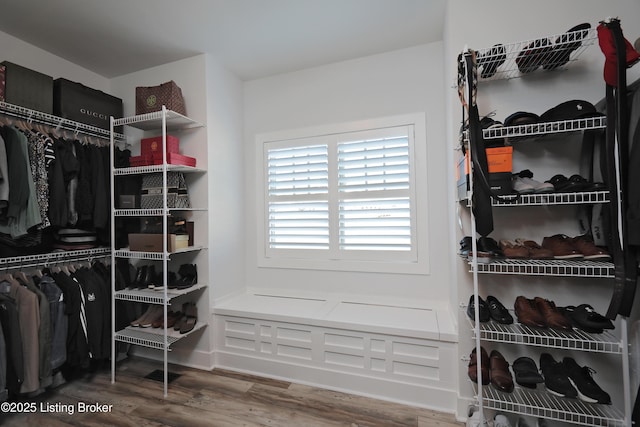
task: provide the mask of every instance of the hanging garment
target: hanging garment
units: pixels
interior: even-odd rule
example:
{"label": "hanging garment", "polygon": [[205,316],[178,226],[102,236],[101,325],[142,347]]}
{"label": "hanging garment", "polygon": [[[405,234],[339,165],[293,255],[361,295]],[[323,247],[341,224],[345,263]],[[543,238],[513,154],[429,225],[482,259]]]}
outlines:
{"label": "hanging garment", "polygon": [[6,151],[8,164],[12,166],[8,169],[9,182],[14,184],[10,187],[8,206],[6,216],[8,220],[17,218],[21,211],[26,208],[27,201],[29,197],[27,181],[29,174],[27,166],[27,162],[20,147],[21,143],[20,139],[25,137],[19,134],[13,129],[9,127],[2,128]]}
{"label": "hanging garment", "polygon": [[67,225],[68,209],[66,201],[66,190],[64,166],[61,159],[64,152],[64,146],[61,141],[55,140],[52,147],[52,151],[47,158],[48,163],[49,203],[49,209],[48,214],[52,227],[63,227]]}
{"label": "hanging garment", "polygon": [[66,360],[66,349],[68,322],[68,317],[65,313],[65,307],[64,294],[49,273],[45,272],[41,277],[34,276],[37,287],[45,294],[49,304],[51,335],[51,369],[55,370],[61,367]]}
{"label": "hanging garment", "polygon": [[[5,342],[3,330],[0,325],[0,402],[6,401],[8,399],[7,382],[7,347]],[[0,324],[1,322],[1,315],[0,317]]]}
{"label": "hanging garment", "polygon": [[110,321],[110,314],[107,316],[106,310],[109,306],[109,294],[105,292],[106,287],[101,277],[93,270],[84,267],[79,269],[72,275],[82,287],[84,297],[86,332],[89,349],[89,354],[92,359],[105,359],[109,357],[110,353],[109,346],[105,346],[105,330],[111,329],[105,327]]}
{"label": "hanging garment", "polygon": [[7,156],[4,139],[0,133],[0,135],[0,204],[0,217],[5,216],[6,214],[6,209],[9,203],[9,193],[10,185],[8,165],[7,160]]}
{"label": "hanging garment", "polygon": [[48,176],[45,161],[45,149],[47,145],[47,139],[43,134],[32,131],[26,134],[28,141],[28,154],[32,176],[34,184],[35,197],[39,208],[41,222],[37,227],[41,229],[51,226],[48,216],[49,193]]}
{"label": "hanging garment", "polygon": [[6,369],[7,374],[6,379],[6,388],[11,396],[17,396],[20,392],[22,383],[24,382],[24,369],[23,346],[19,325],[18,311],[15,299],[9,295],[10,289],[10,284],[5,281],[0,281],[0,326],[2,329],[6,347]]}
{"label": "hanging garment", "polygon": [[10,284],[9,295],[15,300],[18,312],[19,330],[22,340],[22,351],[24,367],[24,380],[21,385],[20,390],[21,394],[34,392],[40,388],[39,371],[39,333],[40,321],[38,297],[32,292],[25,287],[21,285],[9,275],[5,275],[2,279]]}
{"label": "hanging garment", "polygon": [[38,336],[39,374],[40,388],[45,388],[51,385],[52,380],[51,357],[51,334],[50,311],[49,302],[46,296],[35,284],[32,279],[28,277],[23,273],[19,273],[14,276],[18,283],[36,295],[39,303],[39,321]]}
{"label": "hanging garment", "polygon": [[53,278],[62,291],[64,296],[66,313],[68,317],[67,342],[66,345],[67,358],[65,363],[61,368],[64,377],[68,380],[75,377],[82,368],[87,366],[89,354],[87,340],[81,320],[83,306],[81,290],[79,285],[68,275],[62,272],[52,273]]}

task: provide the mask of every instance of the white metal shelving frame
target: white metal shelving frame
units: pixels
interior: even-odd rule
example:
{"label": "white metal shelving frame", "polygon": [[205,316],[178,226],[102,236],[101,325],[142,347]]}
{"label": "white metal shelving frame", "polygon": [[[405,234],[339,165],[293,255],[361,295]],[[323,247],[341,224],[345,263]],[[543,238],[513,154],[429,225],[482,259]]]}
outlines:
{"label": "white metal shelving frame", "polygon": [[[206,287],[202,282],[184,290],[168,289],[168,263],[172,255],[203,250],[204,246],[192,246],[169,252],[166,237],[161,252],[132,251],[128,249],[115,249],[111,250],[112,264],[112,289],[114,302],[120,300],[162,305],[164,322],[166,326],[168,306],[174,298],[195,292]],[[160,111],[117,119],[111,118],[110,123],[112,149],[115,143],[113,130],[118,126],[129,126],[142,130],[162,130],[162,164],[136,167],[114,168],[114,149],[111,150],[111,187],[115,189],[114,182],[116,176],[162,173],[163,190],[162,195],[163,207],[155,209],[116,209],[114,191],[111,195],[111,219],[112,241],[115,242],[115,225],[116,218],[128,217],[159,216],[163,218],[163,235],[168,236],[167,218],[171,212],[186,211],[206,211],[206,208],[170,208],[167,204],[167,172],[204,173],[206,170],[188,166],[167,164],[166,140],[168,131],[184,130],[200,128],[202,124],[174,111],[169,110],[163,105]],[[115,302],[112,306],[112,383],[115,383],[116,342],[122,342],[163,351],[164,397],[168,397],[168,354],[173,344],[205,327],[207,322],[198,322],[192,330],[185,334],[164,327],[158,329],[133,327],[129,326],[116,332]],[[147,260],[158,260],[162,262],[162,281],[164,285],[161,290],[140,290],[128,289],[115,291],[115,278],[116,258]]]}
{"label": "white metal shelving frame", "polygon": [[[482,417],[484,408],[516,413],[590,426],[616,426],[631,427],[629,390],[624,390],[623,412],[611,405],[591,404],[575,399],[560,398],[547,393],[516,386],[513,393],[501,392],[491,386],[480,386],[472,383]],[[623,377],[629,377],[627,324],[625,318],[621,319],[621,339],[606,331],[602,334],[588,334],[577,331],[561,333],[552,329],[538,330],[518,324],[510,325],[484,324],[479,321],[479,311],[476,310],[472,328],[476,351],[480,353],[481,340],[602,353],[620,354],[622,358]],[[473,279],[474,305],[479,306],[479,273],[607,278],[614,278],[613,263],[589,261],[568,261],[550,260],[544,261],[503,259],[485,263],[478,262],[476,238],[472,238],[472,257],[468,260]],[[483,130],[483,137],[487,139],[505,138],[508,143],[532,141],[554,134],[606,128],[606,117],[597,116],[567,121],[539,123],[532,125],[506,126]],[[492,201],[492,206],[541,206],[575,204],[609,203],[609,191],[595,191],[575,193],[554,193],[508,196],[497,201]],[[516,78],[529,74],[520,72],[515,61],[520,52],[533,44],[535,39],[505,45],[506,60],[492,77],[482,78],[478,74],[478,81]],[[552,44],[561,36],[580,37],[581,45],[572,52],[568,63],[575,61],[588,46],[595,43],[598,37],[594,28],[578,32],[550,36],[546,39]],[[473,162],[470,161],[469,186],[466,202],[472,201],[473,183]],[[471,235],[476,237],[476,227],[473,209],[470,209]],[[492,55],[490,47],[476,51],[478,55]],[[471,88],[467,83],[466,100],[472,100]],[[477,364],[477,377],[482,378],[481,363]],[[471,159],[473,154],[468,142],[465,146]],[[565,64],[557,69],[566,69]],[[469,132],[464,132],[463,139]]]}

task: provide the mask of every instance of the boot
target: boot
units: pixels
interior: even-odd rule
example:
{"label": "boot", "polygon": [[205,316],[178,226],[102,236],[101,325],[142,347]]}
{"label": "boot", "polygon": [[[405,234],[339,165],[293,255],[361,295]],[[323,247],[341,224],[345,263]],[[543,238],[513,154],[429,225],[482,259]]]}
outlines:
{"label": "boot", "polygon": [[134,281],[131,284],[131,289],[135,289],[140,288],[142,283],[143,283],[146,276],[147,271],[147,267],[148,266],[144,265],[137,268],[135,277]]}
{"label": "boot", "polygon": [[152,287],[155,285],[157,277],[156,274],[154,265],[149,265],[147,268],[145,277],[143,283],[140,284],[139,288],[143,289],[145,288]]}

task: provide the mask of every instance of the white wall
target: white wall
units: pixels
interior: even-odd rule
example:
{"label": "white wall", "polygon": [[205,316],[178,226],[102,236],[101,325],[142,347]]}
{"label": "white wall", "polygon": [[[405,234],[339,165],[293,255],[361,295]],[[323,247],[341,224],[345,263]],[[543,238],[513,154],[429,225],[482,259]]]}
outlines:
{"label": "white wall", "polygon": [[[209,322],[214,299],[242,286],[244,276],[242,219],[242,145],[241,141],[242,105],[242,86],[239,79],[222,67],[215,59],[205,54],[114,78],[111,82],[114,94],[124,99],[124,116],[135,115],[135,86],[151,86],[172,80],[181,88],[189,117],[205,125],[206,127],[180,133],[182,154],[196,157],[198,168],[207,169],[206,186],[199,180],[192,180],[193,185],[189,189],[192,205],[209,208],[206,213],[193,213],[196,223],[196,243],[199,238],[207,248],[198,255],[199,280],[207,282],[208,288],[198,303],[198,312],[203,321]],[[172,361],[202,368],[213,368],[213,328],[207,328],[197,339],[195,351],[191,351],[193,344],[185,345],[187,351],[181,352],[178,346],[170,355]],[[132,151],[136,154],[135,143]]]}
{"label": "white wall", "polygon": [[[562,1],[542,0],[532,4],[522,5],[496,0],[479,2],[471,0],[449,0],[445,34],[445,79],[449,85],[441,102],[447,106],[447,163],[451,166],[448,175],[453,182],[455,154],[452,148],[457,145],[461,106],[455,89],[451,88],[456,79],[456,58],[465,45],[472,49],[482,49],[498,43],[508,44],[563,33],[579,23],[588,22],[595,28],[599,21],[607,17],[620,17],[625,37],[632,42],[640,35],[640,3],[634,0],[619,0],[603,2],[596,0],[582,0]],[[561,102],[571,99],[582,99],[595,103],[605,96],[605,84],[602,76],[604,57],[597,42],[583,53],[577,62],[569,64],[567,72],[544,72],[540,70],[517,80],[478,83],[478,103],[481,116],[496,110],[496,119],[501,121],[511,113],[522,110],[540,114]],[[613,281],[590,279],[573,280],[567,279],[505,276],[499,277],[481,277],[480,296],[495,295],[509,308],[518,295],[541,296],[554,300],[558,306],[590,302],[601,314],[606,311],[611,295]],[[570,235],[577,235],[577,222],[572,208],[494,208],[495,231],[490,235],[496,239],[505,238],[528,237],[541,241],[542,237],[560,232]],[[536,147],[517,145],[514,152],[514,172],[532,166],[535,179],[548,180],[554,172],[568,175],[578,172],[577,161],[580,144],[567,138],[540,143]],[[617,406],[621,407],[620,357],[596,357],[577,351],[574,356],[578,362],[593,367],[599,372],[595,380],[611,394]],[[463,262],[451,255],[454,273],[452,283],[452,304],[466,303],[473,289],[472,278]],[[528,353],[535,361],[542,350],[510,345],[501,346],[488,342],[486,349],[499,348],[508,360]],[[466,315],[460,311],[459,357],[468,356],[474,344],[471,338]],[[460,395],[469,398],[472,392],[466,373],[466,363],[461,361],[459,384]],[[460,230],[454,222],[449,222],[453,241],[471,232],[467,211],[463,209],[464,230]],[[450,218],[456,218],[455,186],[451,185],[448,204]],[[628,71],[628,81],[632,82],[640,76],[640,65]],[[538,158],[532,163],[524,156],[518,157],[521,151]],[[560,350],[550,352],[557,357],[567,353]],[[461,404],[459,414],[465,413]]]}
{"label": "white wall", "polygon": [[[446,267],[451,249],[447,236],[449,219],[441,207],[446,203],[446,187],[442,185],[447,170],[441,159],[446,157],[445,153],[442,100],[444,95],[442,75],[442,43],[434,43],[246,82],[244,99],[245,115],[244,131],[246,195],[246,254],[247,286],[264,291],[273,291],[278,288],[293,293],[317,292],[353,294],[357,298],[373,297],[394,298],[400,296],[417,301],[447,301],[449,273]],[[416,112],[426,112],[427,135],[429,218],[428,230],[429,236],[431,274],[425,275],[349,273],[329,271],[311,271],[263,268],[257,268],[256,226],[257,194],[262,189],[256,188],[256,134],[352,121]]]}
{"label": "white wall", "polygon": [[3,32],[0,32],[0,61],[8,61],[23,66],[50,76],[54,79],[61,77],[78,82],[95,89],[110,93],[110,85],[108,79],[70,62],[32,45]]}

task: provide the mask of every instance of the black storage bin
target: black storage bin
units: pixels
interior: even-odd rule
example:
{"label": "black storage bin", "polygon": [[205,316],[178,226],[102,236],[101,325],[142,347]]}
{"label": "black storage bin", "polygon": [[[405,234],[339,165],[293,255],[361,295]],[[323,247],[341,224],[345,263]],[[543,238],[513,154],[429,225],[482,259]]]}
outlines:
{"label": "black storage bin", "polygon": [[38,111],[50,114],[53,112],[53,78],[47,75],[7,61],[1,62],[5,67],[5,102]]}
{"label": "black storage bin", "polygon": [[71,120],[108,130],[110,126],[110,116],[117,118],[121,118],[123,114],[123,104],[121,99],[98,90],[90,88],[80,83],[70,81],[63,78],[59,78],[53,81],[53,109],[55,115]]}

